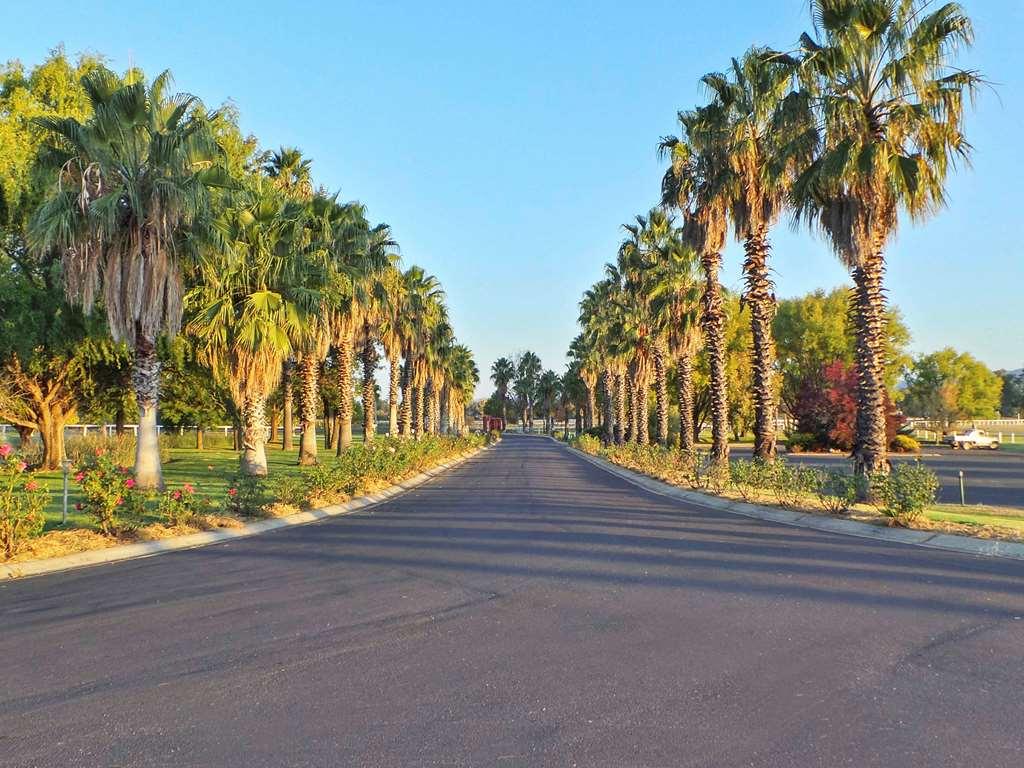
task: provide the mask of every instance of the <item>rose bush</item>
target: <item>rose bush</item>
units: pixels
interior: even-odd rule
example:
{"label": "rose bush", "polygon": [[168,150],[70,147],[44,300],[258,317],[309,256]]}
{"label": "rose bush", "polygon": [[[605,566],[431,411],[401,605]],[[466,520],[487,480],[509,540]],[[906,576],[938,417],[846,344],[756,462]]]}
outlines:
{"label": "rose bush", "polygon": [[27,539],[42,532],[45,521],[43,511],[48,498],[48,492],[27,468],[27,462],[12,450],[10,445],[3,443],[0,447],[0,554],[5,560],[13,557]]}

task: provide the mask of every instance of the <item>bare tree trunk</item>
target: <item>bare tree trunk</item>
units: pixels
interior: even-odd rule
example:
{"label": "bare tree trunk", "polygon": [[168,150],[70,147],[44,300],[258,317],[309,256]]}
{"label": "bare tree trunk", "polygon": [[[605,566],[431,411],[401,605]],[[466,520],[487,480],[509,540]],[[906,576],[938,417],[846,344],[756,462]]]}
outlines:
{"label": "bare tree trunk", "polygon": [[648,393],[649,385],[648,374],[644,371],[642,371],[637,381],[637,385],[635,390],[636,416],[635,420],[637,432],[637,437],[636,442],[641,445],[647,445],[649,442],[649,416]]}
{"label": "bare tree trunk", "polygon": [[596,403],[596,391],[593,385],[588,384],[586,387],[586,405],[584,414],[583,427],[588,430],[594,428],[594,421],[597,410]]}
{"label": "bare tree trunk", "polygon": [[339,396],[339,432],[337,438],[337,456],[349,448],[352,442],[353,389],[352,378],[352,362],[353,352],[352,331],[340,335],[336,350],[337,377]]}
{"label": "bare tree trunk", "polygon": [[59,469],[65,454],[64,445],[64,433],[65,417],[62,411],[56,407],[52,408],[43,406],[40,410],[41,419],[39,423],[39,430],[43,445],[42,468],[49,470]]}
{"label": "bare tree trunk", "polygon": [[204,430],[202,426],[197,426],[196,437],[196,450],[200,451],[204,450]]}
{"label": "bare tree trunk", "polygon": [[869,475],[888,472],[884,371],[885,303],[883,284],[884,260],[881,244],[852,273],[855,286],[851,298],[851,313],[854,321],[856,362],[858,375],[856,432],[853,453],[856,475]]}
{"label": "bare tree trunk", "polygon": [[295,360],[290,358],[283,363],[283,430],[282,449],[286,451],[293,450],[293,427],[294,393],[293,381],[295,366]]}
{"label": "bare tree trunk", "polygon": [[638,439],[638,399],[637,392],[638,388],[637,375],[637,364],[635,360],[629,365],[626,381],[626,397],[627,417],[625,441],[636,443]]}
{"label": "bare tree trunk", "polygon": [[304,466],[315,465],[317,461],[318,446],[316,432],[319,399],[320,395],[318,382],[319,370],[319,362],[313,354],[306,352],[299,358],[300,386],[300,420],[301,434],[298,464]]}
{"label": "bare tree trunk", "polygon": [[265,398],[261,396],[249,395],[244,400],[242,407],[243,429],[243,451],[241,456],[240,465],[242,473],[253,476],[265,476],[269,473],[265,449],[266,427]]}
{"label": "bare tree trunk", "polygon": [[396,437],[399,435],[399,420],[398,416],[399,408],[399,395],[401,371],[401,362],[397,354],[389,358],[389,436]]}
{"label": "bare tree trunk", "polygon": [[439,417],[439,430],[441,434],[448,434],[450,430],[450,407],[451,393],[449,385],[446,383],[442,389],[440,400]]}
{"label": "bare tree trunk", "polygon": [[277,440],[278,428],[278,412],[276,408],[270,408],[269,425],[269,433],[268,442],[271,446]]}
{"label": "bare tree trunk", "polygon": [[415,440],[422,437],[423,431],[424,412],[423,403],[423,393],[421,387],[414,385],[411,387],[413,436]]}
{"label": "bare tree trunk", "polygon": [[378,358],[375,342],[367,333],[362,352],[362,364],[363,370],[362,393],[364,442],[368,444],[372,442],[376,434],[376,389],[375,374]]}
{"label": "bare tree trunk", "polygon": [[748,235],[745,241],[746,258],[743,266],[746,283],[745,302],[750,309],[750,318],[752,337],[751,353],[752,361],[753,395],[755,409],[754,428],[754,456],[763,460],[775,459],[777,442],[776,427],[777,408],[774,387],[775,347],[771,325],[777,309],[773,283],[770,278],[767,265],[769,254],[766,228],[762,227]]}
{"label": "bare tree trunk", "polygon": [[693,381],[693,360],[690,352],[684,352],[677,358],[677,381],[680,419],[680,450],[685,454],[692,454],[695,449],[694,416],[695,407]]}
{"label": "bare tree trunk", "polygon": [[712,428],[712,444],[711,453],[713,461],[717,463],[728,460],[728,404],[725,366],[724,311],[718,274],[722,258],[720,253],[709,252],[702,255],[702,265],[705,277],[705,288],[702,299],[702,326],[709,360]]}
{"label": "bare tree trunk", "polygon": [[157,418],[160,364],[157,354],[155,343],[140,333],[136,333],[135,352],[132,371],[132,382],[140,412],[137,438],[134,477],[136,485],[143,489],[163,489]]}

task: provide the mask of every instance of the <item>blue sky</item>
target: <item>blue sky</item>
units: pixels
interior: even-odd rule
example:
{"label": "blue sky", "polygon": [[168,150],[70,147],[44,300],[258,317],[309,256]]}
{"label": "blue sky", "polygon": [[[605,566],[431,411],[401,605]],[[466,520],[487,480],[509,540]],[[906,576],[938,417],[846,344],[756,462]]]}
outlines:
{"label": "blue sky", "polygon": [[[71,53],[94,49],[108,56],[116,68],[137,63],[150,73],[171,67],[178,87],[196,94],[211,106],[231,98],[241,110],[242,126],[268,147],[296,144],[313,160],[317,182],[367,204],[372,218],[392,224],[405,257],[439,276],[447,290],[457,333],[473,349],[485,379],[495,357],[526,348],[537,350],[546,366],[562,371],[566,346],[575,333],[576,303],[622,239],[621,225],[656,202],[662,167],[655,150],[658,137],[675,131],[675,112],[704,98],[697,80],[755,43],[788,48],[810,24],[805,0],[719,0],[715,3],[681,2],[359,2],[136,3],[128,13],[123,3],[6,2],[0,12],[0,29],[8,30],[0,56],[34,64],[59,42]],[[1024,54],[1019,43],[1024,7],[1020,0],[963,0],[976,25],[977,45],[963,61],[996,83],[996,93],[984,92],[967,125],[975,160],[949,183],[950,209],[920,227],[904,227],[889,249],[888,289],[911,328],[915,353],[950,345],[970,351],[995,368],[1024,366],[1024,327],[1020,321],[1024,278],[1017,197],[1024,166],[1019,149],[1024,131]],[[780,223],[773,236],[777,292],[783,298],[842,284],[847,277],[822,241]],[[740,249],[731,243],[721,279],[728,287],[740,288]]]}

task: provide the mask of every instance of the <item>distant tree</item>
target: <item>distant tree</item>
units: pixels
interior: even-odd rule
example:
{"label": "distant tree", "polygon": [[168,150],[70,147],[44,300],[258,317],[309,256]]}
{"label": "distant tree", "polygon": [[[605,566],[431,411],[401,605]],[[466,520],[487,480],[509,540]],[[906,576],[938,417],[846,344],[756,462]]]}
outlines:
{"label": "distant tree", "polygon": [[1002,378],[1003,386],[1000,407],[1000,414],[1005,417],[1020,418],[1024,412],[1024,369],[1015,371],[999,371],[995,372]]}
{"label": "distant tree", "polygon": [[903,407],[906,414],[941,421],[945,427],[957,420],[976,418],[991,418],[997,416],[1000,411],[1003,381],[1001,377],[968,353],[959,353],[948,347],[918,358],[906,375]]}
{"label": "distant tree", "polygon": [[514,362],[515,366],[515,376],[512,382],[512,386],[519,408],[524,429],[532,428],[533,411],[537,398],[537,389],[542,367],[539,357],[530,350],[517,355]]}

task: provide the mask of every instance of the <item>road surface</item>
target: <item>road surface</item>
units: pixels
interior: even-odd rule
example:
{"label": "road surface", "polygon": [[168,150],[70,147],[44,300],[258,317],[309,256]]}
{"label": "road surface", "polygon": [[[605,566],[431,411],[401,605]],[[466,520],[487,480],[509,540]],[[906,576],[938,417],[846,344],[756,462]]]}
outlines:
{"label": "road surface", "polygon": [[[924,446],[921,460],[938,474],[941,484],[938,501],[945,503],[960,503],[958,471],[965,472],[966,500],[969,505],[980,504],[1024,508],[1024,453],[1006,450],[992,451],[988,450],[956,451],[946,447]],[[824,455],[782,453],[786,459],[826,468],[852,468],[847,456],[840,454]],[[730,455],[742,458],[750,458],[751,446],[733,446]],[[917,460],[916,456],[889,454],[893,462]]]}
{"label": "road surface", "polygon": [[0,589],[0,761],[5,766],[755,766],[963,766],[1020,768],[1024,744],[1024,563],[974,558],[749,520],[648,494],[542,438],[513,437],[444,476],[369,512],[197,550],[4,584]]}

